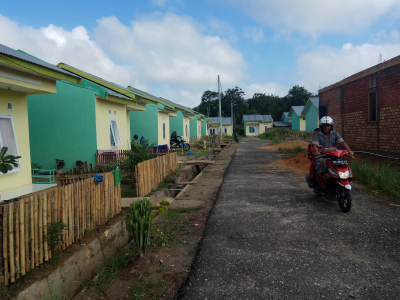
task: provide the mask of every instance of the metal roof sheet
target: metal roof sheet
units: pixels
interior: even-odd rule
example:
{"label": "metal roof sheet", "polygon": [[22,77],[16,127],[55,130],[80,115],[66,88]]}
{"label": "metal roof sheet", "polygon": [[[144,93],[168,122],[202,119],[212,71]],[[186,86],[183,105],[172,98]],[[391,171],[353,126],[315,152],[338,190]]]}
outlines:
{"label": "metal roof sheet", "polygon": [[[231,125],[232,123],[231,117],[223,117],[222,120],[222,124],[225,125]],[[220,118],[218,117],[210,117],[212,120],[211,124],[220,124]]]}
{"label": "metal roof sheet", "polygon": [[302,110],[302,115],[305,115],[310,106],[310,105],[314,105],[318,110],[319,106],[319,97],[310,97],[306,104]]}
{"label": "metal roof sheet", "polygon": [[2,44],[0,44],[0,53],[9,56],[35,64],[52,70],[61,73],[66,74],[70,76],[77,77],[77,76],[56,66],[39,59],[22,51],[18,50],[15,50]]}
{"label": "metal roof sheet", "polygon": [[273,126],[280,127],[290,127],[291,125],[289,123],[282,121],[273,121]]}
{"label": "metal roof sheet", "polygon": [[247,122],[250,121],[267,122],[273,122],[273,119],[271,115],[261,115],[257,114],[259,115],[243,115],[243,120]]}
{"label": "metal roof sheet", "polygon": [[289,114],[292,110],[293,111],[295,112],[297,116],[303,116],[302,113],[302,109],[303,111],[304,106],[292,106],[290,111]]}
{"label": "metal roof sheet", "polygon": [[310,97],[309,100],[317,107],[315,108],[319,108],[319,97]]}

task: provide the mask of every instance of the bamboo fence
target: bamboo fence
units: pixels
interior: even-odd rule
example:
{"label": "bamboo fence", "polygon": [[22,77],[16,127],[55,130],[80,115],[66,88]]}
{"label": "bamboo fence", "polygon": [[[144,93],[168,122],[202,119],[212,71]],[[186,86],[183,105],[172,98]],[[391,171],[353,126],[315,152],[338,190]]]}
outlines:
{"label": "bamboo fence", "polygon": [[85,229],[94,227],[105,222],[110,218],[121,211],[121,191],[120,184],[114,189],[114,178],[111,172],[103,175],[103,182],[96,185],[93,177],[61,187],[52,188],[26,196],[21,197],[18,201],[0,205],[0,253],[0,289],[2,284],[7,285],[14,282],[19,278],[37,267],[44,262],[49,260],[52,256],[50,244],[46,237],[48,236],[48,226],[58,222],[63,222],[66,226],[61,234],[62,242],[59,249],[64,249],[84,236]]}
{"label": "bamboo fence", "polygon": [[156,189],[159,185],[170,172],[171,171],[177,169],[177,156],[176,152],[174,152],[161,156],[142,162],[137,165],[135,169],[136,187],[137,197],[143,197],[148,194],[153,190],[151,189]]}

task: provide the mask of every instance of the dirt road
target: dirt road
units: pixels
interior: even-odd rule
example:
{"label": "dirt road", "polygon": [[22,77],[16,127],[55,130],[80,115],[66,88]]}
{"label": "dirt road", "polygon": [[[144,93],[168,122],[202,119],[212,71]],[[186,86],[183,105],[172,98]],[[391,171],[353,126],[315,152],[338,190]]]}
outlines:
{"label": "dirt road", "polygon": [[390,209],[376,200],[354,190],[354,205],[350,214],[343,214],[336,203],[317,198],[306,185],[302,175],[274,167],[273,162],[283,157],[277,152],[261,150],[259,146],[264,146],[267,142],[254,138],[246,138],[241,140],[227,172],[215,205],[211,213],[200,249],[187,284],[183,289],[182,299],[354,299],[398,299],[400,294],[400,210]]}

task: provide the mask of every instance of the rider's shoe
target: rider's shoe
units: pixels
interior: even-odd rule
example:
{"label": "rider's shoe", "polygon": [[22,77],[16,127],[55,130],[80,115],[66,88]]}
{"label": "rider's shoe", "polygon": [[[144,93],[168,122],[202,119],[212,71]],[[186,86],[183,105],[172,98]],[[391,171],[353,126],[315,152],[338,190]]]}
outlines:
{"label": "rider's shoe", "polygon": [[313,182],[309,177],[309,175],[306,175],[305,178],[307,183],[310,188],[313,188],[314,186]]}

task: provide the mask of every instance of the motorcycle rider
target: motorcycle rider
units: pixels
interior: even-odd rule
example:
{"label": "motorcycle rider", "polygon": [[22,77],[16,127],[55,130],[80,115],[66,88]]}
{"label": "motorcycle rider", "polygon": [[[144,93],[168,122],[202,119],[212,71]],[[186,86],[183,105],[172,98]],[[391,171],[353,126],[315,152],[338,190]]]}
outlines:
{"label": "motorcycle rider", "polygon": [[[348,151],[350,156],[354,156],[354,152],[352,152],[347,144],[339,134],[335,131],[333,131],[334,121],[331,117],[327,116],[321,118],[319,123],[321,131],[315,134],[314,133],[312,144],[312,154],[315,156],[319,156],[321,150],[337,150],[336,145],[340,145]],[[325,188],[323,179],[323,175],[327,170],[326,160],[329,158],[316,158],[315,163],[315,168],[317,171],[317,175],[322,189],[320,193],[325,193]]]}

